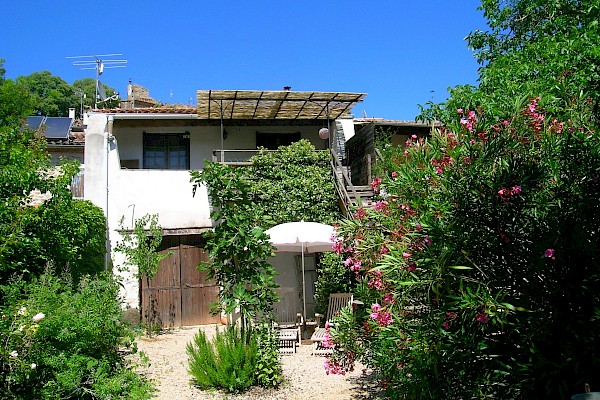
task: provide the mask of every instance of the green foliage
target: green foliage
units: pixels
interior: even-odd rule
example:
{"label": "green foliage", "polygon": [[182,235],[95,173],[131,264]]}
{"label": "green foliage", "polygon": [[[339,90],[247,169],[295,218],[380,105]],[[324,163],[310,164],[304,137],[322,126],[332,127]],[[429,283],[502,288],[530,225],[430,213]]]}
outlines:
{"label": "green foliage", "polygon": [[[120,224],[122,239],[115,247],[115,251],[122,253],[125,257],[124,264],[135,268],[137,279],[146,279],[146,283],[149,288],[149,281],[155,277],[160,267],[160,261],[172,254],[169,252],[162,253],[157,251],[162,241],[162,229],[158,222],[158,214],[147,215],[135,220],[133,230],[129,231],[123,228],[124,221],[124,217],[121,219]],[[148,290],[147,310],[142,310],[145,318],[146,335],[152,336],[156,329],[160,329],[161,325],[160,321],[156,320],[157,316],[151,300],[151,294]]]}
{"label": "green foliage", "polygon": [[227,327],[224,332],[217,331],[212,342],[208,340],[205,333],[201,330],[196,334],[193,341],[187,345],[187,352],[189,360],[189,372],[195,385],[202,389],[213,388],[218,388],[234,393],[241,392],[254,384],[256,378],[257,350],[257,342],[251,331],[242,332],[234,327]]}
{"label": "green foliage", "polygon": [[[378,165],[382,198],[372,209],[358,209],[353,220],[342,223],[337,249],[348,257],[346,264],[360,276],[362,283],[355,292],[371,309],[351,328],[364,345],[359,353],[363,360],[382,374],[382,384],[395,398],[566,398],[582,389],[585,382],[595,386],[600,372],[597,310],[600,298],[594,289],[600,282],[598,251],[600,176],[600,141],[592,113],[593,101],[570,103],[570,118],[563,122],[542,108],[540,99],[534,99],[511,119],[495,122],[484,112],[464,110],[442,130],[434,133],[429,140],[411,139],[409,149],[383,148],[384,161]],[[342,331],[335,339],[342,349],[348,347]]]}
{"label": "green foliage", "polygon": [[325,315],[327,311],[330,293],[353,293],[355,284],[353,275],[348,268],[343,265],[343,261],[339,254],[333,253],[323,253],[320,258],[319,263],[319,274],[315,284],[315,312]]}
{"label": "green foliage", "polygon": [[33,97],[34,101],[34,113],[47,116],[68,116],[68,111],[69,107],[73,107],[79,103],[72,87],[65,81],[58,76],[54,76],[48,71],[35,72],[27,76],[21,76],[16,79],[17,83],[25,86]]}
{"label": "green foliage", "polygon": [[24,85],[18,84],[11,80],[6,80],[0,79],[0,127],[5,130],[9,126],[15,126],[20,123],[24,117],[31,114],[34,107],[34,100]]}
{"label": "green foliage", "polygon": [[207,242],[205,248],[209,253],[210,262],[201,265],[202,269],[208,271],[208,278],[215,278],[220,287],[220,303],[213,308],[218,312],[232,313],[238,307],[242,318],[242,329],[246,328],[249,322],[270,309],[277,296],[274,290],[277,286],[274,280],[275,272],[273,267],[265,260],[272,255],[273,248],[262,228],[260,217],[254,212],[253,205],[248,196],[249,188],[242,174],[242,170],[215,163],[208,163],[201,172],[191,171],[192,179],[195,186],[206,183],[213,209],[211,216],[217,223],[214,229],[206,234]]}
{"label": "green foliage", "polygon": [[278,352],[279,344],[277,337],[277,330],[270,324],[265,324],[253,330],[257,341],[257,357],[255,369],[256,381],[257,384],[264,387],[276,387],[281,383],[283,376]]}
{"label": "green foliage", "polygon": [[261,150],[251,158],[252,166],[244,171],[250,187],[249,191],[256,213],[267,218],[270,225],[293,221],[311,221],[325,223],[331,223],[341,216],[337,201],[331,170],[329,153],[325,151],[316,151],[313,145],[305,139],[287,146],[282,146],[276,151]]}
{"label": "green foliage", "polygon": [[45,142],[34,133],[15,125],[0,128],[0,196],[3,200],[0,205],[0,285],[4,284],[14,276],[20,276],[26,280],[41,273],[49,262],[59,271],[68,270],[75,281],[85,274],[95,274],[103,269],[104,259],[104,240],[105,220],[101,210],[87,201],[74,200],[69,188],[73,177],[78,171],[78,165],[73,162],[64,164],[60,167],[50,167],[48,157],[45,151]]}
{"label": "green foliage", "polygon": [[475,110],[480,106],[492,120],[503,120],[527,101],[528,96],[539,96],[545,101],[542,105],[556,116],[566,119],[562,111],[568,108],[572,98],[582,96],[594,99],[594,117],[599,118],[598,98],[600,100],[600,48],[590,43],[600,43],[600,30],[598,26],[598,16],[600,5],[597,0],[574,1],[570,0],[515,0],[511,1],[485,0],[480,7],[488,21],[489,31],[474,31],[467,36],[468,44],[481,64],[478,88],[459,86],[450,90],[450,97],[445,104],[438,105],[428,104],[421,117],[425,119],[437,119],[445,122],[453,117],[456,108],[461,107]]}
{"label": "green foliage", "polygon": [[154,278],[159,269],[161,260],[169,256],[169,253],[158,253],[157,250],[162,241],[162,228],[158,222],[158,214],[146,215],[135,220],[133,230],[130,231],[123,229],[124,217],[120,221],[122,239],[114,249],[118,252],[125,254],[125,264],[137,268],[137,277],[150,279]]}
{"label": "green foliage", "polygon": [[66,398],[82,399],[103,398],[127,399],[132,398],[150,398],[151,386],[144,378],[136,374],[126,365],[120,351],[124,349],[136,350],[132,333],[122,321],[122,311],[118,299],[119,286],[109,275],[98,278],[82,279],[77,287],[71,288],[70,282],[47,275],[43,275],[28,286],[24,301],[12,297],[2,312],[0,327],[3,339],[0,346],[1,374],[0,385],[5,398],[41,398],[45,399]]}

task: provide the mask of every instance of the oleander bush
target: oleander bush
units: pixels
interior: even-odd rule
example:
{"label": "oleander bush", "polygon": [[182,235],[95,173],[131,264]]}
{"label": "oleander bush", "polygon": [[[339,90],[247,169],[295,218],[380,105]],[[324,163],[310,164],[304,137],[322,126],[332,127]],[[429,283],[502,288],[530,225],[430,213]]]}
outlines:
{"label": "oleander bush", "polygon": [[456,117],[428,139],[409,138],[405,148],[386,147],[373,186],[381,196],[373,208],[357,208],[353,220],[341,224],[336,250],[346,258],[345,263],[361,282],[356,293],[366,306],[339,328],[331,327],[334,354],[328,361],[334,371],[347,369],[358,358],[380,373],[381,385],[393,398],[448,399],[480,398],[561,399],[582,391],[585,383],[600,387],[600,340],[597,334],[600,324],[600,296],[596,288],[600,283],[600,203],[600,137],[592,115],[592,100],[573,98],[569,119],[560,120],[543,110],[543,99],[533,98],[507,120],[489,121],[484,110],[456,110]]}

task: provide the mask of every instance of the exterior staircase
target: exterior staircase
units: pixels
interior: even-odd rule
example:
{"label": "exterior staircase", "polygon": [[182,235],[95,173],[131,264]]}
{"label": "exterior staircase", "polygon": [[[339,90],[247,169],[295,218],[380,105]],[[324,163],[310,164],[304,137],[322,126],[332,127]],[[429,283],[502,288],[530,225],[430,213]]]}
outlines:
{"label": "exterior staircase", "polygon": [[340,207],[345,215],[351,218],[352,214],[351,209],[360,206],[370,207],[373,203],[375,194],[373,189],[368,185],[361,186],[352,184],[349,174],[348,167],[343,165],[342,160],[335,150],[331,148],[331,162],[332,172],[334,176],[334,182],[338,196],[338,200]]}

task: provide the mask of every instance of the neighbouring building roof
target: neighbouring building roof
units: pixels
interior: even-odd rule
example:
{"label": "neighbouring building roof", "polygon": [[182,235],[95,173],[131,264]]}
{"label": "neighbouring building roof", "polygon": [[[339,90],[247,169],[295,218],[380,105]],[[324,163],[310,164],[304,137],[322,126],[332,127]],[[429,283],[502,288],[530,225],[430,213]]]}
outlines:
{"label": "neighbouring building roof", "polygon": [[361,93],[333,92],[297,92],[288,90],[278,91],[230,90],[200,90],[197,92],[198,112],[199,118],[210,120],[231,119],[256,119],[260,120],[277,119],[293,120],[298,119],[335,119],[349,115],[353,107],[364,99],[367,94]]}
{"label": "neighbouring building roof", "polygon": [[358,125],[371,124],[382,126],[387,126],[410,127],[418,127],[416,128],[425,127],[437,127],[441,126],[441,122],[437,121],[433,122],[426,122],[410,120],[394,120],[379,118],[355,118],[354,123]]}
{"label": "neighbouring building roof", "polygon": [[164,105],[166,106],[154,107],[132,108],[104,109],[93,110],[95,112],[99,113],[118,114],[197,114],[197,107],[193,106],[177,105]]}

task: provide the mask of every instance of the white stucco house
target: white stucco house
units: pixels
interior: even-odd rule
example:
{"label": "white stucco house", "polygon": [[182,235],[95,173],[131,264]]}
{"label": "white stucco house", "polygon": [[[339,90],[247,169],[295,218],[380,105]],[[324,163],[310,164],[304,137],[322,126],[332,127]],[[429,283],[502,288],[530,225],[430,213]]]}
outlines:
{"label": "white stucco house", "polygon": [[[213,227],[206,187],[201,187],[193,197],[189,171],[202,169],[208,160],[230,163],[244,163],[258,147],[275,148],[306,138],[318,149],[334,148],[341,158],[345,157],[345,142],[354,135],[352,108],[366,96],[362,93],[222,90],[199,90],[197,94],[197,106],[137,108],[92,111],[88,115],[85,133],[85,174],[84,197],[102,208],[107,216],[108,234],[107,249],[111,249],[120,241],[119,222],[123,220],[125,229],[131,228],[134,220],[146,214],[158,214],[163,231],[163,249],[172,251],[172,255],[163,261],[160,272],[148,288],[135,278],[135,270],[124,273],[125,299],[128,306],[137,309],[150,291],[153,304],[164,326],[195,325],[216,322],[209,314],[210,303],[216,299],[219,289],[194,267],[207,255],[203,251],[201,233]],[[279,273],[278,282],[282,287],[296,287],[298,281],[293,254],[279,254],[274,263]],[[112,252],[113,271],[123,263],[122,255]],[[318,132],[328,127],[330,136],[328,140],[321,139]],[[300,313],[301,301],[295,305]]]}

